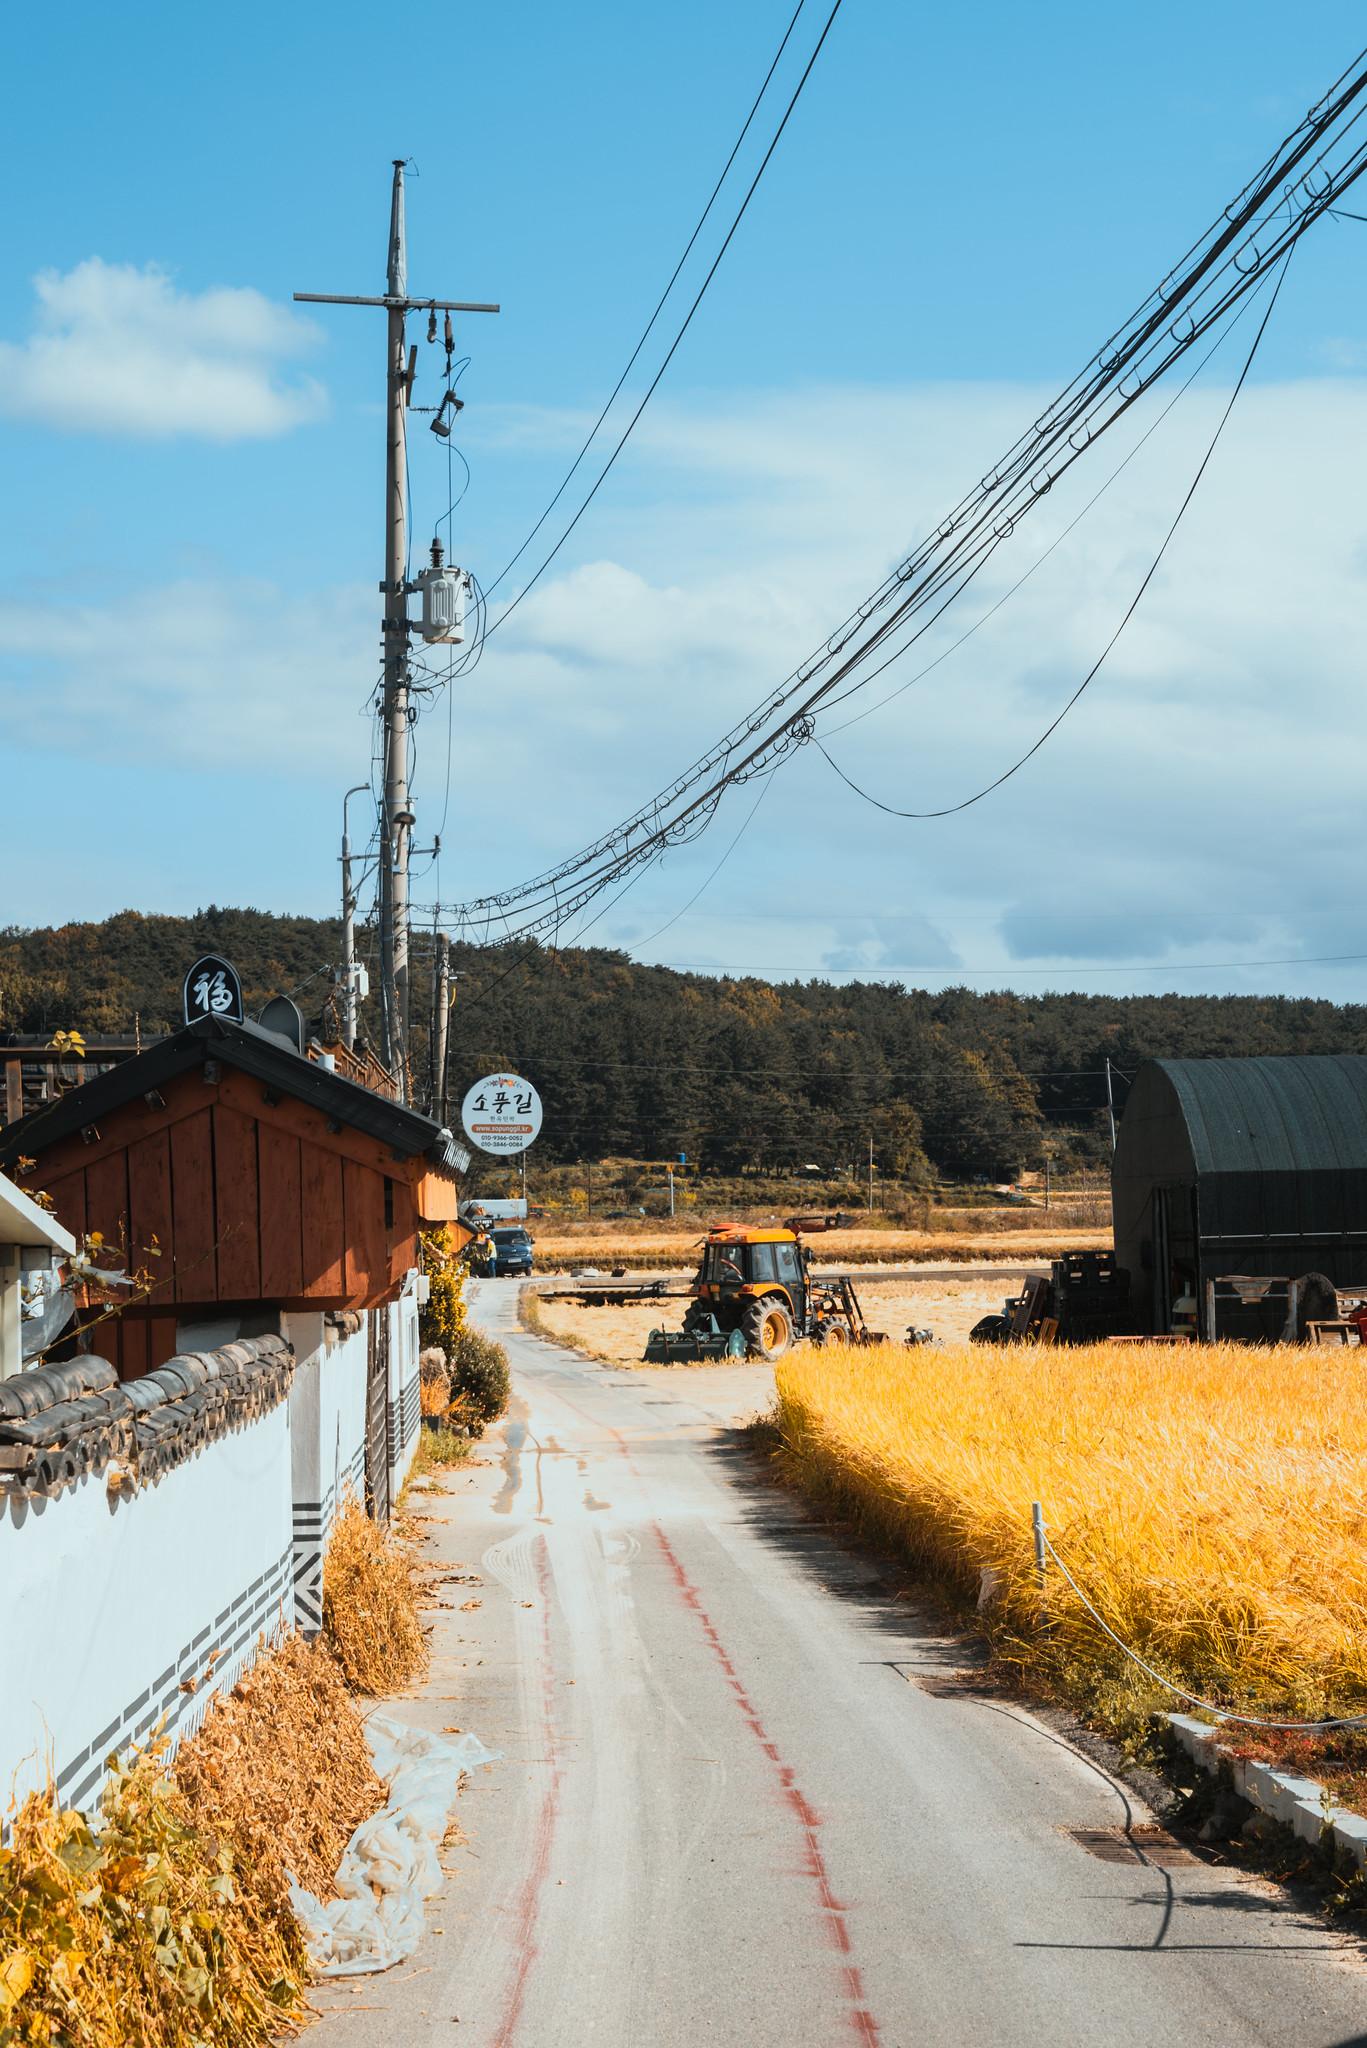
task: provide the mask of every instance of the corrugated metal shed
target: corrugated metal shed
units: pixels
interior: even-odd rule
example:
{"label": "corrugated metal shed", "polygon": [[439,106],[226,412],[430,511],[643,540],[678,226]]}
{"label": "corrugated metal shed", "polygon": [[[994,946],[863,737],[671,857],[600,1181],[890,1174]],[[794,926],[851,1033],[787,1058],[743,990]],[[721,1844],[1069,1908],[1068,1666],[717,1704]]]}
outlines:
{"label": "corrugated metal shed", "polygon": [[1198,1171],[1212,1174],[1360,1170],[1367,1162],[1367,1057],[1356,1055],[1315,1056],[1153,1061],[1169,1078],[1181,1099]]}
{"label": "corrugated metal shed", "polygon": [[1139,1070],[1120,1124],[1112,1174],[1117,1256],[1131,1270],[1134,1295],[1153,1328],[1164,1328],[1174,1294],[1228,1273],[1297,1275],[1323,1271],[1340,1287],[1367,1283],[1367,1057],[1356,1055],[1149,1061]]}

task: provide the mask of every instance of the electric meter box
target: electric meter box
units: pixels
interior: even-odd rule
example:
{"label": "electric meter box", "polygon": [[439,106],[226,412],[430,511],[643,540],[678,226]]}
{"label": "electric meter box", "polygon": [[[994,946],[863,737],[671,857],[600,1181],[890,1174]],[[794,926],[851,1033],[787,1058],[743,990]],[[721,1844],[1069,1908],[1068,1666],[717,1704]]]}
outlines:
{"label": "electric meter box", "polygon": [[420,629],[422,639],[429,644],[464,642],[467,579],[464,570],[448,566],[431,566],[420,571],[416,580],[421,592],[422,608]]}

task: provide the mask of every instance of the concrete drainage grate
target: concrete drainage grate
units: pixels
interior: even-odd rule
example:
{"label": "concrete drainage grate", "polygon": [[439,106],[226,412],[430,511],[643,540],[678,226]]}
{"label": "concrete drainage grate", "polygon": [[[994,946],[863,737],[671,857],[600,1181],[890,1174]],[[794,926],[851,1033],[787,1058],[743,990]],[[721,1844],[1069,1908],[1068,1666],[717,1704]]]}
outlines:
{"label": "concrete drainage grate", "polygon": [[1170,1835],[1160,1826],[1147,1824],[1129,1828],[1067,1828],[1061,1831],[1100,1860],[1115,1863],[1155,1865],[1164,1868],[1191,1866],[1208,1860]]}

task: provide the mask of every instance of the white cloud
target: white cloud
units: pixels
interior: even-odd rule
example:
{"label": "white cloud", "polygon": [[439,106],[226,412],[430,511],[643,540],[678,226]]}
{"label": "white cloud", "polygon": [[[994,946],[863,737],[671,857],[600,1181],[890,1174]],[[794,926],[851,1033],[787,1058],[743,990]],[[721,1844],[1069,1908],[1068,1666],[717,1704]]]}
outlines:
{"label": "white cloud", "polygon": [[[1363,969],[1206,972],[1206,963],[1358,952],[1360,837],[1352,765],[1364,744],[1361,676],[1367,671],[1367,510],[1360,484],[1367,388],[1329,379],[1248,387],[1141,609],[1086,696],[1041,754],[993,798],[955,818],[909,823],[869,809],[808,748],[777,776],[733,849],[757,791],[733,793],[713,831],[650,872],[591,929],[593,943],[640,943],[647,957],[768,972],[923,969],[918,981],[1113,989],[1247,987],[1364,995]],[[445,893],[472,896],[533,874],[633,810],[769,692],[1041,410],[1037,389],[957,386],[896,392],[829,391],[662,411],[618,491],[604,490],[584,526],[595,555],[546,578],[490,643],[476,676],[458,685]],[[369,728],[354,715],[374,682],[374,588],[284,593],[266,584],[206,580],[82,609],[0,604],[0,715],[51,746],[100,753],[120,773],[110,738],[167,767],[257,766],[338,789],[366,774]],[[1088,670],[1135,593],[1213,432],[1225,395],[1195,388],[1054,554],[1043,553],[1129,445],[1102,446],[1031,516],[935,632],[846,709],[845,717],[909,680],[1038,562],[1036,573],[928,676],[829,744],[843,768],[886,803],[924,810],[966,797],[1024,752]],[[437,702],[417,729],[419,831],[439,817],[445,772],[447,713]],[[220,850],[209,848],[204,892],[225,890]],[[102,820],[90,819],[90,861],[107,859]],[[716,878],[656,943],[645,944],[718,869]],[[1146,978],[1115,971],[1127,960],[1168,963]],[[281,879],[281,904],[299,905],[299,877]]]}
{"label": "white cloud", "polygon": [[[1090,690],[1042,753],[994,797],[957,817],[918,823],[882,816],[841,785],[812,750],[784,771],[723,873],[650,955],[781,970],[910,965],[998,969],[1005,984],[1042,960],[1058,962],[1021,985],[1070,984],[1067,962],[1167,961],[1156,986],[1220,986],[1205,962],[1349,952],[1357,855],[1337,765],[1362,746],[1361,676],[1367,668],[1367,511],[1360,484],[1367,390],[1353,380],[1321,379],[1247,389],[1142,606]],[[477,786],[469,792],[465,887],[503,886],[581,843],[669,779],[801,660],[1037,413],[1049,393],[1026,388],[954,386],[898,392],[828,391],[662,411],[642,429],[628,488],[593,509],[602,560],[550,579],[529,597],[485,658],[484,692],[534,707],[532,793],[515,847]],[[1101,652],[1143,578],[1213,432],[1228,394],[1197,387],[1047,561],[1043,552],[1117,464],[1130,442],[1106,442],[1036,511],[939,626],[842,714],[855,713],[909,681],[1038,562],[1036,574],[932,673],[830,744],[851,776],[892,806],[931,810],[970,795],[1027,750]],[[742,791],[712,834],[647,877],[594,937],[649,933],[704,882],[749,805]],[[1314,976],[1241,970],[1227,984],[1314,989]],[[899,915],[901,933],[855,936],[850,914]],[[1100,988],[1137,986],[1108,973]]]}
{"label": "white cloud", "polygon": [[121,750],[146,763],[205,771],[242,769],[304,781],[367,768],[370,728],[362,710],[376,681],[374,600],[362,588],[289,596],[265,581],[184,580],[101,604],[56,607],[0,602],[0,717],[25,730],[28,744],[106,759],[114,775]]}
{"label": "white cloud", "polygon": [[0,342],[0,410],[61,429],[152,439],[180,435],[220,442],[276,436],[322,415],[327,401],[317,381],[286,365],[316,344],[317,331],[311,324],[252,289],[216,287],[197,294],[183,292],[156,266],[111,265],[92,257],[64,274],[44,272],[35,279],[37,306],[33,332],[23,343]]}

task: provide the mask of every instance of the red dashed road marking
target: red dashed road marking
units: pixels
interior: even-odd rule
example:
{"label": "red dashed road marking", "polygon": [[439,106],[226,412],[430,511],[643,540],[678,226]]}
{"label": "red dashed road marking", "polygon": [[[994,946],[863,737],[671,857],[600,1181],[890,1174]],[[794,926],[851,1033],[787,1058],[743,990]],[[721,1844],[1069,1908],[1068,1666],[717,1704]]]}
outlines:
{"label": "red dashed road marking", "polygon": [[554,1724],[554,1682],[550,1636],[551,1580],[546,1539],[543,1534],[536,1549],[536,1571],[541,1604],[542,1721],[546,1755],[551,1758],[551,1773],[534,1829],[531,1861],[517,1901],[517,1937],[518,1963],[508,1991],[493,2048],[510,2048],[521,2016],[529,1974],[538,1952],[536,1936],[541,1894],[548,1872],[559,1815],[561,1771],[556,1755]]}
{"label": "red dashed road marking", "polygon": [[852,1950],[845,1909],[834,1895],[819,1841],[820,1820],[797,1785],[794,1775],[769,1737],[700,1597],[659,1523],[653,1523],[653,1532],[682,1598],[698,1620],[704,1636],[732,1690],[745,1721],[775,1771],[783,1798],[799,1822],[805,1845],[805,1873],[816,1884],[831,1945],[844,1960],[840,1969],[848,2003],[847,2020],[855,2038],[870,2048],[879,2041],[879,2028],[866,2004],[861,1972],[850,1958]]}
{"label": "red dashed road marking", "polygon": [[[696,1589],[658,1521],[651,1527],[679,1593],[694,1615],[733,1693],[744,1720],[774,1770],[782,1797],[798,1823],[805,1847],[804,1872],[816,1885],[828,1937],[834,1951],[843,1959],[839,1967],[847,2002],[846,2019],[853,2037],[867,2048],[877,2048],[881,2032],[867,2004],[861,1973],[853,1958],[846,1909],[834,1895],[819,1841],[820,1818],[796,1784],[795,1775],[772,1742]],[[521,2016],[528,1976],[537,1953],[536,1936],[540,1896],[548,1870],[559,1811],[561,1768],[554,1762],[534,1835],[532,1861],[518,1901],[519,1963],[506,2000],[493,2048],[510,2048]],[[545,1536],[537,1549],[538,1586],[543,1600],[541,1638],[544,1729],[548,1755],[554,1758],[554,1682],[551,1659],[550,1604],[551,1577]],[[635,1475],[641,1477],[623,1434],[593,1417],[594,1427],[606,1428]]]}

